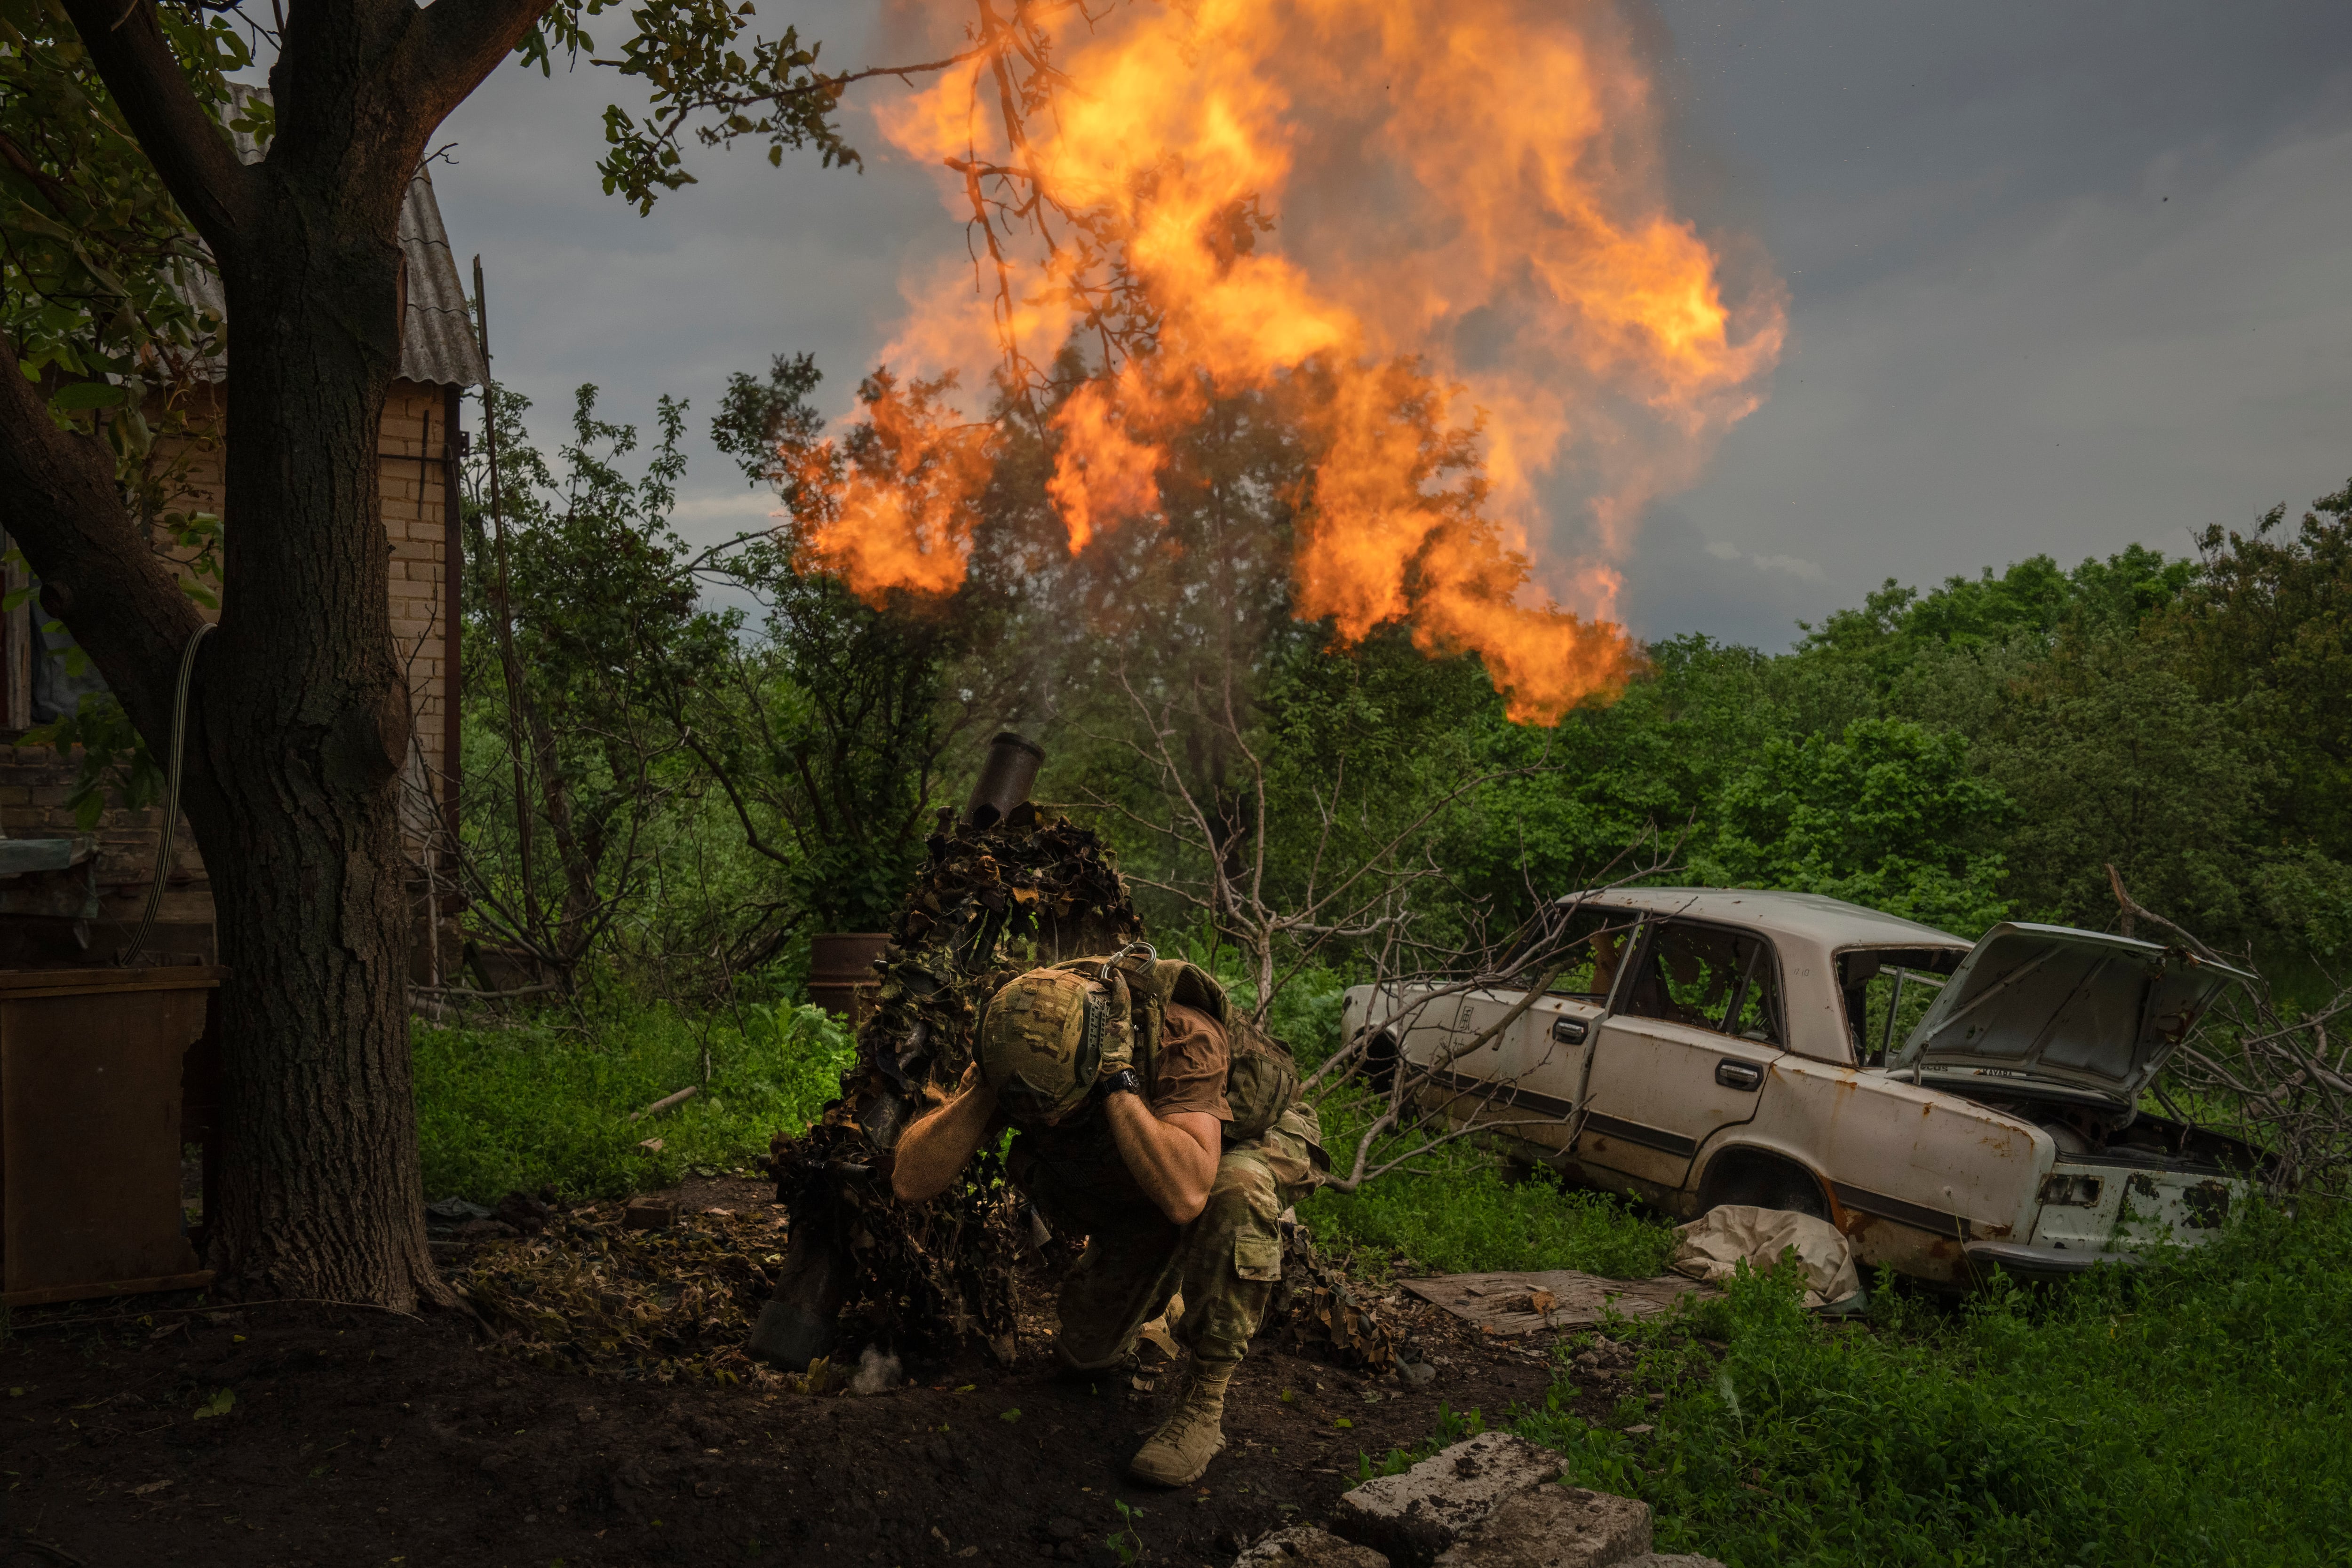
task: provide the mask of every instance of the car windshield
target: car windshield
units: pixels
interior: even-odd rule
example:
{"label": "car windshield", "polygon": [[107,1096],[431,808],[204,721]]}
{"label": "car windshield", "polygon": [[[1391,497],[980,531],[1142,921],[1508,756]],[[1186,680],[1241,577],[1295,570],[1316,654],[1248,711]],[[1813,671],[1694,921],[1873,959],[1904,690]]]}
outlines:
{"label": "car windshield", "polygon": [[1688,922],[1665,922],[1647,946],[1628,990],[1622,1011],[1631,1016],[1655,1018],[1772,1044],[1783,1044],[1776,961],[1769,942],[1758,936]]}

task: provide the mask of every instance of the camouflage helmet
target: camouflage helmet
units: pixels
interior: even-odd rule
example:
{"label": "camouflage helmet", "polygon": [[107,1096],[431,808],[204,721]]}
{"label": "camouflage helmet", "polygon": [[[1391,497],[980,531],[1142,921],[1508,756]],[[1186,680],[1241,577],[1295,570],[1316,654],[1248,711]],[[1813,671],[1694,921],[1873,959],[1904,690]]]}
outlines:
{"label": "camouflage helmet", "polygon": [[1035,968],[1006,983],[989,1001],[979,1031],[977,1060],[982,1080],[996,1091],[1000,1106],[1016,1123],[1050,1123],[1076,1108],[1091,1091],[1100,1065],[1109,1005],[1099,986],[1070,968]]}

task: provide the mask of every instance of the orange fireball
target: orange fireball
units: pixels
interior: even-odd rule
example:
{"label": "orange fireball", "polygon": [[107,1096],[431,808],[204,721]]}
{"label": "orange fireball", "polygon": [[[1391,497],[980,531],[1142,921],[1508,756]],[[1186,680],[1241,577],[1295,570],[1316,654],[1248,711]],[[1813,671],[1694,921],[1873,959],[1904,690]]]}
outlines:
{"label": "orange fireball", "polygon": [[[973,225],[977,267],[915,286],[888,359],[940,371],[995,350],[1020,383],[1067,343],[1085,352],[1099,378],[1056,405],[1050,496],[1076,554],[1108,528],[1152,516],[1170,436],[1213,394],[1271,387],[1314,367],[1322,395],[1304,406],[1319,460],[1298,516],[1294,608],[1352,643],[1383,623],[1407,622],[1423,648],[1480,654],[1516,719],[1542,722],[1622,685],[1632,645],[1609,615],[1633,522],[1654,496],[1691,478],[1722,433],[1756,406],[1784,338],[1783,298],[1769,279],[1733,298],[1717,250],[1665,199],[1660,112],[1627,24],[1611,5],[1554,0],[1146,0],[1105,13],[977,0],[973,60],[877,108],[883,135],[904,154],[943,172],[943,195]],[[929,501],[847,490],[818,548],[861,591],[955,587],[970,548],[947,496],[977,494],[978,444],[938,459]],[[1440,487],[1399,401],[1435,395],[1478,429],[1486,480],[1474,489]],[[1580,495],[1572,516],[1551,515],[1546,492]]]}

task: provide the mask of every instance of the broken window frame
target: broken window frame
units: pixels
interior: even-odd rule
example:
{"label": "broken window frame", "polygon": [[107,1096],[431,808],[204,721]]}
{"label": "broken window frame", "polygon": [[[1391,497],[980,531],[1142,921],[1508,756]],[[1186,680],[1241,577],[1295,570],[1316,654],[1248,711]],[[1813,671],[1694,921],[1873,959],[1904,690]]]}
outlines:
{"label": "broken window frame", "polygon": [[[1549,920],[1502,966],[1502,972],[1513,977],[1504,988],[1527,991],[1563,956],[1607,931],[1620,936],[1619,956],[1608,990],[1599,992],[1562,988],[1584,965],[1564,965],[1544,994],[1585,1002],[1607,1010],[1631,959],[1640,949],[1645,928],[1654,919],[1640,911],[1583,903],[1572,908],[1564,929]],[[1545,912],[1548,916],[1557,912],[1557,905]]]}
{"label": "broken window frame", "polygon": [[[1743,1040],[1790,1051],[1787,1023],[1785,976],[1777,943],[1766,933],[1734,925],[1674,915],[1649,921],[1631,962],[1620,967],[1635,977],[1621,985],[1622,998],[1611,1011],[1623,1017],[1650,1019],[1699,1030],[1728,1039]],[[1759,974],[1755,953],[1737,961],[1740,971],[1727,995],[1720,1017],[1710,1021],[1694,1021],[1673,1011],[1647,1011],[1639,1009],[1640,983],[1669,934],[1680,930],[1709,933],[1740,944],[1755,943],[1761,954],[1769,956],[1769,990],[1763,1013],[1769,1034],[1762,1040],[1727,1027],[1746,1010]]]}
{"label": "broken window frame", "polygon": [[[1895,1033],[1905,991],[1913,984],[1927,988],[1921,1003],[1921,1015],[1969,953],[1969,949],[1917,946],[1886,947],[1864,946],[1839,949],[1833,956],[1836,987],[1845,1033],[1858,1069],[1883,1069],[1895,1044],[1899,1043]],[[1895,976],[1885,1023],[1875,1042],[1870,1039],[1868,989],[1870,982],[1890,974]],[[1872,961],[1867,973],[1855,974],[1864,959]],[[1862,1002],[1857,1013],[1857,993]]]}

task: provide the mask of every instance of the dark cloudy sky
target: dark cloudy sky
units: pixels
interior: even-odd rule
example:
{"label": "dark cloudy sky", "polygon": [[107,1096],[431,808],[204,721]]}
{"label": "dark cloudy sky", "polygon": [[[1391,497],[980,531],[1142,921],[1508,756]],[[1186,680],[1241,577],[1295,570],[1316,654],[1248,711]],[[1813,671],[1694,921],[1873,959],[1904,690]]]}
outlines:
{"label": "dark cloudy sky", "polygon": [[[1921,582],[2046,550],[2066,563],[2137,541],[2184,554],[2191,531],[2338,488],[2352,473],[2352,5],[2303,4],[1768,4],[1662,0],[1646,16],[1671,103],[1678,204],[1703,222],[1759,241],[1790,290],[1790,344],[1762,407],[1728,436],[1696,488],[1654,506],[1628,569],[1624,612],[1644,637],[1694,631],[1772,648],[1889,576]],[[811,157],[772,170],[757,149],[698,155],[701,182],[640,216],[599,189],[600,115],[619,83],[599,69],[549,80],[505,68],[444,128],[456,164],[434,171],[453,241],[486,260],[499,374],[536,400],[534,432],[553,437],[578,382],[601,382],[612,412],[644,422],[665,390],[709,412],[729,371],[760,369],[772,352],[814,350],[841,401],[889,333],[902,268],[961,242],[926,178],[863,133],[865,173],[821,170]],[[700,441],[680,523],[698,537],[759,522],[765,505]],[[828,65],[876,58],[875,5],[853,2],[774,14],[825,42]]]}

